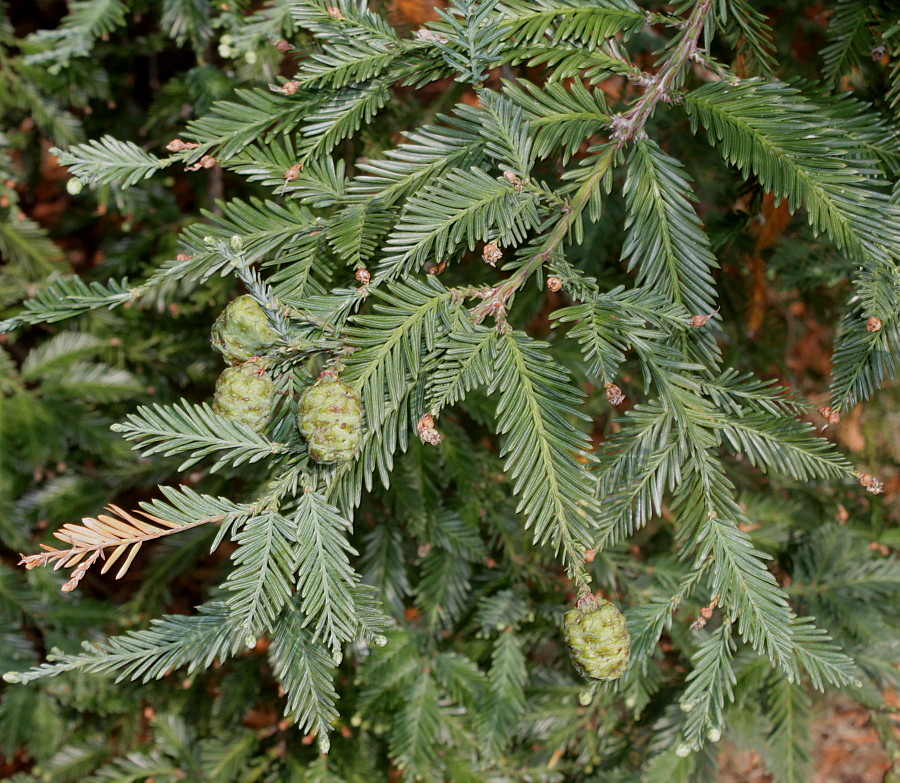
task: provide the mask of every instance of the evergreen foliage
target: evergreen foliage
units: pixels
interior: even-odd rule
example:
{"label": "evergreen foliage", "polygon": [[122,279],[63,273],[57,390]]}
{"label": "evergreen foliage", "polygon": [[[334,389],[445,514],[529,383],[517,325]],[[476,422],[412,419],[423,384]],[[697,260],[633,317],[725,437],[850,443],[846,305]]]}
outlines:
{"label": "evergreen foliage", "polygon": [[[0,10],[0,112],[16,132],[0,138],[0,249],[8,266],[0,292],[0,545],[0,660],[8,685],[0,696],[0,754],[30,756],[13,781],[411,781],[692,781],[714,779],[720,739],[756,749],[776,781],[808,780],[814,693],[835,688],[885,722],[884,688],[898,684],[900,566],[896,520],[877,496],[885,487],[821,433],[808,393],[830,391],[825,422],[876,408],[900,351],[897,15],[892,5],[836,0],[815,67],[793,70],[781,54],[780,17],[740,0],[698,0],[673,9],[629,0],[451,0],[414,31],[362,0],[271,0],[263,4],[168,0],[152,10],[137,0],[75,0],[56,28],[20,38],[3,3]],[[772,286],[816,286],[816,264],[841,285],[811,295],[834,330],[830,378],[814,389],[788,371],[775,337],[747,338],[739,267],[775,245],[769,269]],[[277,403],[263,432],[215,414],[208,403],[222,359],[208,347],[209,326],[238,291],[259,304],[278,342],[258,360],[274,379]],[[20,203],[39,136],[68,174],[72,230],[114,213],[122,235],[89,265],[74,269]],[[568,664],[560,625],[566,609],[595,590],[623,608],[631,638],[631,665],[617,682],[586,684]],[[341,462],[317,463],[297,428],[298,399],[326,369],[360,393],[365,419],[359,450]],[[147,23],[154,63],[188,48],[197,63],[111,123],[91,118],[114,94],[130,94],[116,70],[115,37],[140,38]],[[175,198],[190,183],[196,193],[186,210]],[[777,214],[784,227],[762,242]],[[124,579],[117,595],[102,574]]]}

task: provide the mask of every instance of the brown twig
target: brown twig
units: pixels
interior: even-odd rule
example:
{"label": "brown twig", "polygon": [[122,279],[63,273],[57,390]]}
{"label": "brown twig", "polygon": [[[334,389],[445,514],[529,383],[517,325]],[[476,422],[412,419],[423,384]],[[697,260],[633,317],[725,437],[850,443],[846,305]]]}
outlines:
{"label": "brown twig", "polygon": [[[222,521],[224,516],[209,517],[183,525],[140,511],[134,512],[157,524],[151,524],[112,504],[107,508],[114,516],[101,514],[96,518],[82,518],[83,525],[67,524],[53,534],[56,538],[70,545],[68,549],[61,550],[42,543],[43,552],[31,555],[22,555],[19,564],[30,570],[37,567],[53,564],[54,569],[74,567],[69,580],[62,587],[63,592],[73,591],[92,565],[99,559],[105,560],[101,573],[105,573],[125,554],[125,559],[114,578],[119,579],[126,573],[144,542],[163,537],[209,523]],[[108,558],[104,554],[104,549],[116,547]]]}

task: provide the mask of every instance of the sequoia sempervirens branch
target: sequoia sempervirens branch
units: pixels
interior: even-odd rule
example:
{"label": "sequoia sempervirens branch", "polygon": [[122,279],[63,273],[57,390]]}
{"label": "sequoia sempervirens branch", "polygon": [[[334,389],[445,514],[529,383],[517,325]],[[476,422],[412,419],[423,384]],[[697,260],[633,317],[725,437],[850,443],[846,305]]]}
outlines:
{"label": "sequoia sempervirens branch", "polygon": [[614,148],[608,146],[599,155],[591,173],[579,188],[571,202],[566,207],[564,213],[537,253],[530,258],[527,263],[501,284],[480,294],[483,302],[470,310],[473,323],[479,323],[488,315],[505,314],[507,301],[522,284],[549,259],[555,250],[568,234],[569,230],[589,202],[593,191],[598,187],[610,169],[614,159]]}
{"label": "sequoia sempervirens branch", "polygon": [[594,189],[598,188],[614,162],[615,152],[622,149],[628,142],[644,133],[644,128],[659,101],[667,99],[673,86],[686,65],[699,56],[699,39],[703,31],[706,17],[711,10],[712,0],[701,0],[694,7],[680,34],[679,40],[658,71],[649,79],[648,88],[629,112],[613,116],[611,123],[611,144],[600,153],[592,171],[579,188],[571,202],[566,207],[562,216],[539,250],[514,274],[498,286],[478,294],[483,301],[469,311],[473,323],[481,323],[488,314],[498,318],[498,326],[503,326],[508,301],[517,289],[548,260],[555,250],[565,239],[573,225],[589,202]]}
{"label": "sequoia sempervirens branch", "polygon": [[[112,504],[107,507],[113,516],[101,514],[96,518],[83,518],[81,525],[67,524],[53,533],[56,538],[71,546],[67,549],[60,550],[42,543],[43,552],[32,555],[22,555],[19,564],[29,569],[54,564],[54,570],[64,567],[75,567],[66,583],[62,586],[62,592],[70,592],[76,588],[90,567],[102,557],[105,561],[100,573],[106,573],[124,553],[126,557],[115,576],[120,579],[127,571],[144,542],[173,534],[206,524],[223,521],[224,516],[209,517],[183,525],[169,521],[142,511],[135,512],[146,519],[140,519]],[[113,552],[106,558],[103,550],[114,547]]]}
{"label": "sequoia sempervirens branch", "polygon": [[612,118],[610,125],[613,132],[611,138],[620,149],[635,138],[640,138],[645,135],[644,128],[659,102],[668,100],[672,89],[686,65],[700,56],[699,40],[704,28],[706,17],[711,10],[712,0],[700,0],[694,7],[684,27],[680,33],[680,38],[651,80],[648,88],[628,112],[616,115]]}

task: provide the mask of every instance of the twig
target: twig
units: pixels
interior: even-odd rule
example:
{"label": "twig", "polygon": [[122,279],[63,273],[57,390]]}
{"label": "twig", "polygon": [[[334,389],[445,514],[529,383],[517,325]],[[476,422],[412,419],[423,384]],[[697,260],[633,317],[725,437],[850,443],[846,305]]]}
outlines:
{"label": "twig", "polygon": [[670,90],[686,64],[700,58],[699,38],[704,28],[706,15],[710,12],[713,0],[701,0],[694,7],[680,35],[680,39],[652,79],[650,85],[631,110],[624,114],[615,115],[612,119],[611,126],[613,131],[612,138],[620,149],[633,139],[645,137],[644,127],[660,101],[670,101]]}
{"label": "twig", "polygon": [[[83,525],[67,524],[53,534],[56,538],[71,545],[69,549],[61,550],[45,544],[40,545],[46,551],[32,555],[22,555],[19,564],[29,569],[54,564],[54,570],[75,566],[68,581],[62,587],[63,592],[73,591],[92,565],[99,559],[106,559],[100,573],[106,573],[123,554],[128,553],[115,578],[120,579],[127,571],[144,542],[167,536],[202,525],[223,520],[224,516],[209,517],[183,525],[163,519],[142,511],[134,512],[156,524],[151,524],[112,504],[106,508],[115,516],[100,515],[96,518],[82,518]],[[103,550],[112,547],[116,547],[108,558],[104,557]]]}
{"label": "twig", "polygon": [[479,324],[488,314],[505,319],[508,300],[519,287],[550,258],[589,202],[592,194],[609,171],[615,157],[614,152],[621,149],[631,140],[643,136],[645,126],[657,104],[662,100],[668,100],[671,88],[687,63],[700,57],[699,39],[704,27],[705,18],[712,6],[712,0],[701,0],[694,8],[680,33],[680,39],[655,75],[650,78],[648,88],[629,112],[613,116],[611,124],[613,146],[609,146],[600,154],[592,172],[579,188],[563,215],[538,251],[514,274],[501,284],[478,295],[482,302],[470,310],[472,321]]}

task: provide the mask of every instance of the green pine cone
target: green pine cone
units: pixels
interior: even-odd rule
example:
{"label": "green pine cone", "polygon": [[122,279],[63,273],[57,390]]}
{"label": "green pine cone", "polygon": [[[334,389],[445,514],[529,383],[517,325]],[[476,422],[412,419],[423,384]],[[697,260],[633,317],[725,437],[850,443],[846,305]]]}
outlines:
{"label": "green pine cone", "polygon": [[354,457],[360,444],[362,432],[362,409],[359,395],[353,387],[339,381],[334,373],[325,371],[319,378],[316,383],[306,389],[301,396],[298,407],[298,422],[300,430],[308,444],[310,455],[316,462],[328,463],[348,461]]}
{"label": "green pine cone", "polygon": [[251,357],[265,354],[280,341],[279,335],[271,326],[263,308],[249,295],[242,295],[231,301],[212,326],[211,337],[213,348],[222,354],[227,361],[233,364],[238,364],[248,361]]}
{"label": "green pine cone", "polygon": [[215,413],[246,425],[255,432],[262,432],[270,420],[275,404],[275,386],[271,378],[254,361],[227,368],[220,375],[216,384],[213,407]]}
{"label": "green pine cone", "polygon": [[615,605],[605,600],[591,597],[579,601],[575,608],[566,613],[564,621],[566,642],[569,648],[570,658],[576,671],[584,677],[596,680],[615,680],[623,675],[630,659],[630,637],[627,630],[624,616]]}

